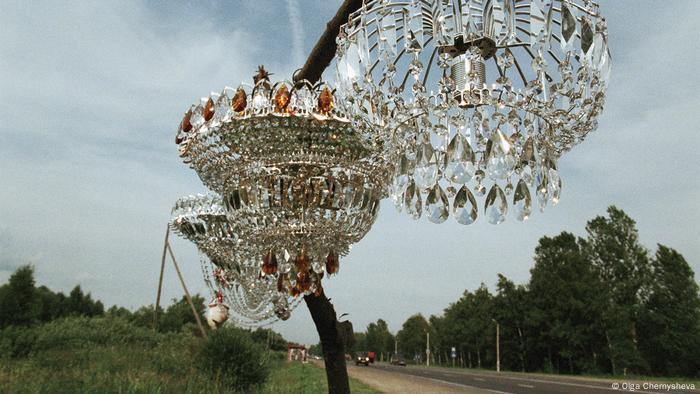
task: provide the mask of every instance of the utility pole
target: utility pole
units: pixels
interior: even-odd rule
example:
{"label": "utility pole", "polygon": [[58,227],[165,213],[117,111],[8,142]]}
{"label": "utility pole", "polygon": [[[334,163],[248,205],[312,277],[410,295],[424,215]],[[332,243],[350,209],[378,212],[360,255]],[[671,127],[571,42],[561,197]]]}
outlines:
{"label": "utility pole", "polygon": [[394,355],[398,354],[398,339],[396,335],[395,340],[395,346]]}
{"label": "utility pole", "polygon": [[497,372],[500,372],[500,324],[494,319],[491,320],[495,323],[496,323],[496,368]]}
{"label": "utility pole", "polygon": [[426,351],[426,366],[429,366],[430,364],[430,341],[429,332],[426,331],[427,338]]}

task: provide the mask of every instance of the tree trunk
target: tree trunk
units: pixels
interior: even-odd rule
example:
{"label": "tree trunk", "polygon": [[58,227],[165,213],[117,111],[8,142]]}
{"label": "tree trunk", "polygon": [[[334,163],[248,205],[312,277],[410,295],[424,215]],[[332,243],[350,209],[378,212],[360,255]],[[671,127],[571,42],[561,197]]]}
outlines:
{"label": "tree trunk", "polygon": [[313,320],[320,338],[323,353],[329,393],[334,394],[350,394],[345,355],[346,344],[349,340],[347,326],[350,325],[349,334],[352,335],[352,326],[347,322],[338,322],[334,308],[329,299],[328,299],[323,292],[318,296],[311,294],[304,297],[305,301]]}
{"label": "tree trunk", "polygon": [[610,353],[610,358],[612,370],[612,373],[615,377],[616,373],[616,368],[615,357],[611,340],[608,332],[606,329],[605,333],[606,339]]}
{"label": "tree trunk", "polygon": [[525,348],[522,331],[520,327],[518,326],[517,328],[519,336],[520,342],[520,352],[519,352],[521,364],[521,371],[525,373]]}

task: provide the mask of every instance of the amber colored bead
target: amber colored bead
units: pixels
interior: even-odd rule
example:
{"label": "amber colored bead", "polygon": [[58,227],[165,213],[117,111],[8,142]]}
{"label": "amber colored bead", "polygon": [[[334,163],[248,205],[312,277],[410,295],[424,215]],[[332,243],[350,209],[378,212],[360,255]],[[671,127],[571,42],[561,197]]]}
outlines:
{"label": "amber colored bead", "polygon": [[242,112],[246,109],[247,105],[247,95],[245,91],[240,87],[236,92],[232,100],[232,104],[231,106],[233,110],[238,113]]}
{"label": "amber colored bead", "polygon": [[290,289],[290,295],[294,297],[296,297],[300,295],[301,293],[300,289],[296,286],[295,286]]}
{"label": "amber colored bead", "polygon": [[210,121],[213,117],[215,112],[214,107],[214,103],[211,97],[210,97],[206,103],[204,108],[203,111],[203,117],[205,121]]}
{"label": "amber colored bead", "polygon": [[298,272],[297,277],[297,287],[298,285],[300,291],[303,292],[308,291],[312,283],[311,278],[308,271],[301,271],[303,272]]}
{"label": "amber colored bead", "polygon": [[302,272],[307,272],[310,266],[310,262],[305,250],[303,248],[298,254],[295,260],[295,265],[297,269],[297,271]]}
{"label": "amber colored bead", "polygon": [[339,269],[339,259],[337,254],[333,252],[330,252],[327,257],[326,264],[326,271],[327,271],[329,275],[337,273]]}
{"label": "amber colored bead", "polygon": [[180,126],[180,130],[187,132],[191,131],[192,127],[191,121],[192,111],[188,110],[185,114],[181,122]]}
{"label": "amber colored bead", "polygon": [[275,112],[282,113],[287,112],[287,108],[289,104],[291,95],[286,85],[283,84],[277,91],[274,98]]}
{"label": "amber colored bead", "polygon": [[262,272],[266,275],[273,275],[277,273],[278,267],[278,263],[275,254],[271,251],[270,251],[264,255],[263,259]]}
{"label": "amber colored bead", "polygon": [[323,114],[329,114],[334,107],[334,101],[333,96],[329,88],[325,87],[321,92],[318,98],[318,111]]}

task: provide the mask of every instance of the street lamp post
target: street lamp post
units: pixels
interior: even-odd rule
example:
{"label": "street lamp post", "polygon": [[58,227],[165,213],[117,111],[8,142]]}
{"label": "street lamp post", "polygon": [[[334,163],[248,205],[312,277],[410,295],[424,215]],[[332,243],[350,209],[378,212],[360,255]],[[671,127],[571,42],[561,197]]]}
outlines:
{"label": "street lamp post", "polygon": [[500,372],[500,324],[494,319],[491,320],[495,323],[496,323],[496,368],[497,372]]}
{"label": "street lamp post", "polygon": [[426,331],[427,338],[426,351],[426,366],[429,366],[430,364],[430,351],[429,340],[430,342],[429,332]]}

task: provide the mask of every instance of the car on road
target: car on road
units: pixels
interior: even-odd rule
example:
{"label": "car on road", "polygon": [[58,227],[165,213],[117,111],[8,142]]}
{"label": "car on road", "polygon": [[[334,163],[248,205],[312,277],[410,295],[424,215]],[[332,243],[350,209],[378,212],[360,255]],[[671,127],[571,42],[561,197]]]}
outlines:
{"label": "car on road", "polygon": [[361,364],[365,366],[369,366],[370,362],[370,358],[368,352],[357,352],[355,356],[355,362],[356,366]]}
{"label": "car on road", "polygon": [[401,355],[392,355],[390,362],[392,365],[405,366],[406,366],[406,362],[404,357]]}

